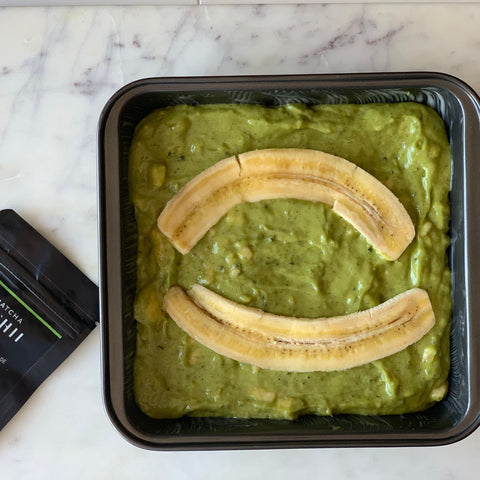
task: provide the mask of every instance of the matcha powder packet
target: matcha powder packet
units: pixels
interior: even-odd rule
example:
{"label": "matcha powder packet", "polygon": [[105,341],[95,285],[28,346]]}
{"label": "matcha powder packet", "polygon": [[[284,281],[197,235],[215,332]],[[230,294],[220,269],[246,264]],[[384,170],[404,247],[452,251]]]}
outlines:
{"label": "matcha powder packet", "polygon": [[12,210],[1,210],[0,215],[0,429],[4,427],[45,379],[64,361],[98,324],[98,287],[79,270],[41,235]]}

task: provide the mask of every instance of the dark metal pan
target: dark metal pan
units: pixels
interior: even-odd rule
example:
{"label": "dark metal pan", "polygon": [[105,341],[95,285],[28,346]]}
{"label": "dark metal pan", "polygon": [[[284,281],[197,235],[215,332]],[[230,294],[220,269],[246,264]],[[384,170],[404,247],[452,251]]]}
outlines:
{"label": "dark metal pan", "polygon": [[[122,88],[107,103],[100,117],[98,143],[98,169],[101,323],[104,400],[108,415],[119,432],[132,443],[144,448],[162,450],[311,447],[416,446],[449,444],[463,438],[473,431],[480,423],[480,347],[480,298],[476,291],[480,286],[480,256],[474,244],[480,233],[480,103],[475,93],[459,79],[443,74],[421,73],[396,73],[186,78],[154,78],[137,81]],[[452,278],[453,321],[451,335],[451,366],[449,394],[445,399],[426,411],[399,416],[369,416],[343,415],[328,417],[304,416],[295,421],[284,421],[263,419],[193,418],[188,417],[172,420],[155,420],[144,415],[136,405],[133,390],[133,360],[135,353],[136,325],[132,310],[135,288],[136,250],[136,227],[133,208],[129,200],[127,171],[128,153],[135,127],[141,119],[154,109],[175,104],[248,103],[275,105],[296,102],[308,104],[331,103],[406,102],[424,103],[436,109],[445,122],[451,146],[453,173],[451,195],[451,245],[449,253]]]}

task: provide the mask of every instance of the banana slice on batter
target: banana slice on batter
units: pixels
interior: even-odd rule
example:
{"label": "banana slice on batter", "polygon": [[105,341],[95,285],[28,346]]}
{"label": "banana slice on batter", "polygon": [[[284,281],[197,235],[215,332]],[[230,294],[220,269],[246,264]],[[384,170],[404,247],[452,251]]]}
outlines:
{"label": "banana slice on batter", "polygon": [[427,292],[419,288],[410,289],[373,308],[344,316],[311,319],[280,316],[235,303],[197,284],[187,293],[179,286],[170,287],[164,298],[164,309],[180,328],[197,341],[216,352],[238,361],[269,369],[298,372],[343,370],[357,366],[394,354],[421,339],[434,325],[435,317]]}
{"label": "banana slice on batter", "polygon": [[400,256],[415,236],[414,226],[407,212],[396,196],[384,185],[369,173],[347,160],[320,151],[304,149],[267,149],[248,152],[222,160],[195,177],[182,188],[167,204],[158,219],[158,227],[169,239],[178,251],[185,254],[234,206],[243,202],[254,202],[267,199],[290,198],[324,203],[330,205],[334,211],[354,226],[381,255],[390,260],[395,260]]}

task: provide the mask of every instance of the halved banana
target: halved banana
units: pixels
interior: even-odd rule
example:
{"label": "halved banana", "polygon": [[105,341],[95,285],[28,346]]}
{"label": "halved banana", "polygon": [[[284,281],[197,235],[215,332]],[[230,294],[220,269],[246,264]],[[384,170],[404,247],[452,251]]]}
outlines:
{"label": "halved banana", "polygon": [[176,249],[183,254],[188,253],[213,225],[234,206],[241,203],[280,198],[292,198],[330,204],[334,211],[357,228],[374,247],[387,259],[394,260],[400,256],[414,237],[416,231],[406,210],[394,194],[376,178],[349,161],[320,151],[301,149],[267,149],[248,152],[222,160],[195,177],[182,188],[167,204],[158,219],[158,227],[170,240]]}
{"label": "halved banana", "polygon": [[417,288],[411,289],[371,309],[339,317],[310,319],[279,316],[233,302],[199,285],[194,285],[188,295],[179,285],[170,288],[164,298],[164,309],[180,328],[197,341],[216,352],[238,361],[269,369],[298,372],[344,370],[386,357],[403,349],[422,338],[436,322],[427,291]]}

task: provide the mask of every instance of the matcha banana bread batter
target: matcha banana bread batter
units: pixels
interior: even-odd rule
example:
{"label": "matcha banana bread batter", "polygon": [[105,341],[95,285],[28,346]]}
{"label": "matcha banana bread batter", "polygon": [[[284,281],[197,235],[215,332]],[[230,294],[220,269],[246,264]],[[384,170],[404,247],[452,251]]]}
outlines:
{"label": "matcha banana bread batter", "polygon": [[[138,324],[135,366],[135,391],[138,404],[145,413],[155,418],[174,418],[182,415],[279,418],[292,419],[302,414],[330,415],[339,413],[394,414],[422,410],[443,398],[447,391],[451,305],[450,273],[447,260],[451,163],[449,145],[443,122],[434,110],[416,103],[308,106],[295,104],[269,108],[255,105],[180,105],[154,111],[138,125],[131,147],[129,172],[131,198],[135,207],[138,230],[137,289],[134,312]],[[223,357],[190,338],[162,311],[163,296],[175,284],[187,289],[198,283],[230,300],[269,312],[294,317],[327,317],[343,315],[369,309],[413,287],[427,290],[435,315],[435,325],[420,341],[395,354],[359,367],[330,372],[289,372],[264,369]],[[181,255],[157,227],[157,218],[167,203],[188,181],[221,159],[252,150],[269,148],[297,148],[319,150],[347,159],[373,175],[396,195],[412,219],[416,235],[399,259],[392,261],[382,258],[353,226],[322,203],[287,198],[239,204],[228,211],[187,254]]]}

